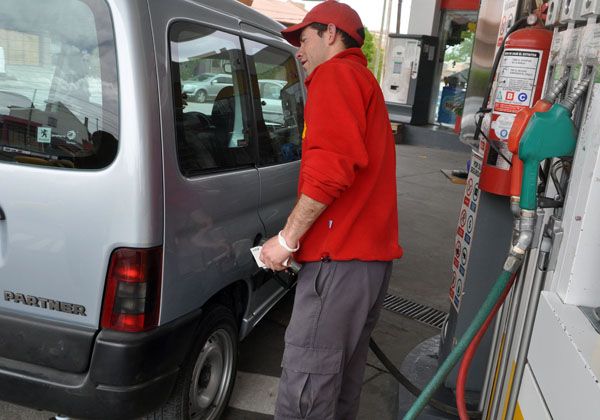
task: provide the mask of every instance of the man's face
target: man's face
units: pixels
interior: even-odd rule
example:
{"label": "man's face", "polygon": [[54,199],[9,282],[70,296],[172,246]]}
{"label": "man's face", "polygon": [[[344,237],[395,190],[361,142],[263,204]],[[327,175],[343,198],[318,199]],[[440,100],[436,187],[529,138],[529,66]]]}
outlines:
{"label": "man's face", "polygon": [[305,27],[300,36],[300,47],[296,53],[296,57],[301,63],[308,75],[319,65],[328,59],[328,44],[326,39],[327,35],[327,31],[321,36],[318,35],[318,31],[316,29],[309,27]]}

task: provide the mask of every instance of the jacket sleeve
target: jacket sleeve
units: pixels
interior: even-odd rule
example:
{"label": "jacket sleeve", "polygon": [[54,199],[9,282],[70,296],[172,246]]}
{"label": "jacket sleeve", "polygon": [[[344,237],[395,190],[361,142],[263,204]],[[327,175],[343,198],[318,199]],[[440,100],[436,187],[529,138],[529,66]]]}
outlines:
{"label": "jacket sleeve", "polygon": [[365,143],[366,129],[366,111],[370,93],[367,86],[361,84],[360,76],[349,66],[345,64],[329,63],[317,69],[310,84],[306,109],[307,130],[303,146],[303,184],[300,192],[321,203],[329,205],[353,184],[357,172],[368,165],[368,156]]}

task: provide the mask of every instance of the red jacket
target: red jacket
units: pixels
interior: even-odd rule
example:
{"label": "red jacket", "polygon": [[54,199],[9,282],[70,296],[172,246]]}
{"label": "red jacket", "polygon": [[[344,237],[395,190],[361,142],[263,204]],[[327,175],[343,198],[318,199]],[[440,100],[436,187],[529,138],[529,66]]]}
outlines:
{"label": "red jacket", "polygon": [[388,115],[381,90],[376,80],[366,66],[367,62],[360,48],[352,48],[344,51],[314,69],[306,81],[308,96],[305,108],[305,131],[302,148],[302,158],[298,192],[328,206],[300,241],[301,248],[295,255],[295,259],[300,262],[316,261],[327,257],[334,260],[388,261],[402,256],[402,250],[398,242],[395,146]]}

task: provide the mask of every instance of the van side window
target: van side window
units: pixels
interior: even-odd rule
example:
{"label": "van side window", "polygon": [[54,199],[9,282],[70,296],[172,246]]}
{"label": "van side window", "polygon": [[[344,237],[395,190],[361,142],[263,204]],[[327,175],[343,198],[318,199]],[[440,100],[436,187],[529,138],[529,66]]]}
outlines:
{"label": "van side window", "polygon": [[302,132],[304,123],[303,116],[303,101],[301,81],[299,77],[297,64],[292,54],[288,52],[250,40],[244,39],[244,44],[246,52],[253,90],[253,97],[257,114],[257,124],[259,143],[259,152],[260,164],[265,165],[289,162],[300,159]]}
{"label": "van side window", "polygon": [[239,37],[227,33],[193,24],[180,22],[173,25],[170,32],[171,72],[175,114],[178,162],[181,172],[186,176],[193,176],[202,172],[225,170],[254,165],[256,161],[247,128],[248,122],[247,112],[249,97]]}

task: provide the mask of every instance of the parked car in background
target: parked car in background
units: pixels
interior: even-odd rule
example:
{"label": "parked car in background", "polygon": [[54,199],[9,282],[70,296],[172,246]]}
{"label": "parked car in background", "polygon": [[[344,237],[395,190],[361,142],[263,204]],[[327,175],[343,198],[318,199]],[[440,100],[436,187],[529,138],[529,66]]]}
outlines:
{"label": "parked car in background", "polygon": [[259,81],[259,87],[261,98],[262,111],[265,122],[273,124],[283,124],[284,120],[282,104],[281,92],[288,82],[284,80],[268,79],[264,79]]}
{"label": "parked car in background", "polygon": [[184,81],[182,89],[184,93],[188,95],[188,100],[194,102],[203,103],[208,100],[217,96],[217,95],[224,87],[233,85],[233,80],[231,75],[225,74],[216,74],[206,73]]}

